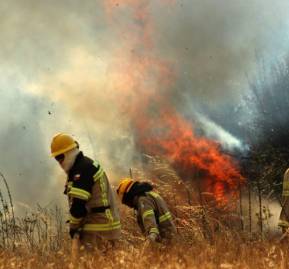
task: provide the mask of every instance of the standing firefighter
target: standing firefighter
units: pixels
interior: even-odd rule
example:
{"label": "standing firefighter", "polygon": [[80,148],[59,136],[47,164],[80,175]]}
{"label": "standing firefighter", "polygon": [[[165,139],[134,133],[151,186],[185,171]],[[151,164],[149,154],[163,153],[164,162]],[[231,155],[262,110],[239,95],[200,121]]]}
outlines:
{"label": "standing firefighter", "polygon": [[282,210],[280,216],[278,225],[281,227],[283,232],[284,232],[288,229],[289,225],[289,169],[285,172],[283,182],[282,202]]}
{"label": "standing firefighter", "polygon": [[53,139],[51,145],[51,156],[55,158],[67,175],[67,180],[64,193],[68,196],[70,209],[70,234],[71,238],[80,237],[80,243],[85,246],[85,250],[92,250],[95,246],[100,250],[104,250],[111,245],[120,237],[120,229],[121,227],[118,210],[115,204],[115,200],[107,177],[103,169],[98,162],[94,162],[80,151],[78,143],[70,136],[66,134],[58,134]]}
{"label": "standing firefighter", "polygon": [[121,200],[123,204],[135,209],[137,212],[137,221],[143,233],[149,240],[153,242],[170,241],[173,237],[176,232],[176,229],[172,219],[171,213],[169,211],[165,202],[160,195],[152,191],[153,187],[148,183],[144,182],[140,182],[134,181],[130,179],[122,179],[117,190],[117,193]]}

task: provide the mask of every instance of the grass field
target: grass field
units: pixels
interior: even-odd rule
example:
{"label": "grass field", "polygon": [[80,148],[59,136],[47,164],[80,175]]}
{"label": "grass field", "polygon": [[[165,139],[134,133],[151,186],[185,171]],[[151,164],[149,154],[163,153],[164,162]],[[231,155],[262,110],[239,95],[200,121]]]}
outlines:
{"label": "grass field", "polygon": [[[244,210],[241,217],[238,200],[230,201],[230,205],[222,208],[207,198],[207,194],[199,193],[196,185],[184,184],[166,163],[156,162],[148,175],[137,169],[133,171],[134,178],[143,180],[149,177],[153,179],[152,183],[165,199],[174,217],[178,232],[175,242],[170,246],[166,246],[158,244],[150,245],[141,234],[136,223],[133,211],[119,204],[122,223],[122,237],[115,248],[103,254],[96,252],[88,254],[81,249],[78,268],[186,268],[225,268],[248,268],[252,269],[271,268],[289,268],[288,252],[288,241],[279,242],[280,234],[273,234],[265,224],[272,215],[263,213],[262,220],[262,233],[259,228],[261,219],[258,215],[258,210],[252,206],[250,215]],[[71,243],[65,222],[67,209],[38,207],[30,211],[24,217],[13,217],[11,208],[12,202],[7,202],[3,198],[2,203],[2,214],[0,218],[0,268],[62,268],[73,268],[71,261]],[[253,229],[248,227],[248,218],[252,221]],[[248,206],[247,200],[243,205],[243,209]]]}

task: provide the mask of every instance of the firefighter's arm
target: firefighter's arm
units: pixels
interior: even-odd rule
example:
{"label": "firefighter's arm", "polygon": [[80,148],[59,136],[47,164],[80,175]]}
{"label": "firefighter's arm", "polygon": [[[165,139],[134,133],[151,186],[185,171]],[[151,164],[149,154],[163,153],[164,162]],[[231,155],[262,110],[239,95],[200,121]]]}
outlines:
{"label": "firefighter's arm", "polygon": [[86,216],[87,212],[86,207],[86,203],[91,197],[91,191],[93,183],[93,179],[92,175],[85,174],[87,175],[77,175],[77,176],[74,180],[72,186],[69,191],[68,194],[72,201],[70,209],[70,228],[71,230],[75,230],[79,228],[82,224],[82,219]]}
{"label": "firefighter's arm", "polygon": [[86,201],[83,200],[78,198],[73,198],[72,203],[70,209],[70,219],[69,221],[70,225],[70,229],[77,230],[81,225],[81,223],[83,219],[86,215],[87,214],[87,210],[85,206]]}
{"label": "firefighter's arm", "polygon": [[72,203],[70,209],[70,229],[78,229],[81,225],[81,223],[83,219],[87,213],[85,205],[88,200],[90,199],[91,195],[92,194],[80,186],[76,185],[78,184],[73,184],[73,186],[71,189],[68,194],[72,199]]}
{"label": "firefighter's arm", "polygon": [[283,207],[288,200],[289,194],[289,168],[285,173],[284,175],[283,182],[282,199],[282,205]]}
{"label": "firefighter's arm", "polygon": [[154,210],[154,205],[144,197],[140,197],[138,203],[138,209],[141,216],[146,235],[150,240],[155,241],[159,235],[159,231],[158,227]]}

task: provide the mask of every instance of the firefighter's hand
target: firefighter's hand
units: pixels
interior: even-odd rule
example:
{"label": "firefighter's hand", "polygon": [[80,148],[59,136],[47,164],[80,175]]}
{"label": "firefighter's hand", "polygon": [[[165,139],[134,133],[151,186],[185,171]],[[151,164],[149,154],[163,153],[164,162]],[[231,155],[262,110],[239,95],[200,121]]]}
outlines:
{"label": "firefighter's hand", "polygon": [[157,240],[158,235],[155,233],[150,233],[148,236],[148,240],[151,242],[156,242]]}
{"label": "firefighter's hand", "polygon": [[145,243],[143,247],[143,253],[150,252],[152,251],[153,252],[157,251],[161,245],[162,244],[158,243],[158,235],[155,233],[150,233],[147,237]]}
{"label": "firefighter's hand", "polygon": [[71,238],[73,239],[74,235],[79,233],[78,229],[76,229],[70,228],[69,233]]}

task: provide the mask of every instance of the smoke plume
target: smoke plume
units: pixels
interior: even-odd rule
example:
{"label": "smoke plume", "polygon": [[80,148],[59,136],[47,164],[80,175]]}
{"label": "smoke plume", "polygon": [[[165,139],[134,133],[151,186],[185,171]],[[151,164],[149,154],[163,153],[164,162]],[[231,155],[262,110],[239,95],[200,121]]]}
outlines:
{"label": "smoke plume", "polygon": [[[22,194],[15,174],[27,171],[23,177],[29,196],[36,200],[51,187],[55,174],[53,163],[49,158],[49,141],[53,134],[62,131],[70,132],[78,139],[84,151],[100,160],[113,180],[125,174],[138,157],[138,151],[147,149],[140,141],[147,137],[146,127],[159,123],[167,111],[173,111],[173,116],[178,115],[192,126],[196,122],[195,115],[202,114],[209,121],[211,116],[208,109],[222,110],[229,104],[238,105],[241,96],[247,89],[246,74],[256,71],[255,52],[281,57],[287,50],[288,2],[280,1],[272,6],[270,1],[215,1],[211,0],[157,1],[150,0],[132,1],[46,1],[26,0],[21,2],[12,0],[0,4],[1,19],[0,68],[5,77],[0,80],[3,109],[2,115],[1,149],[7,152],[2,162],[2,172],[7,174],[18,200],[28,202],[27,193]],[[161,125],[152,132],[154,138],[165,133]],[[212,131],[212,125],[203,125],[204,129]],[[141,125],[144,116],[151,121]],[[217,140],[223,140],[217,135],[212,136]],[[23,132],[20,126],[28,126]],[[42,159],[44,165],[36,165]],[[238,138],[231,143],[239,144]],[[8,143],[14,146],[8,149]],[[231,124],[228,116],[227,125]]]}

